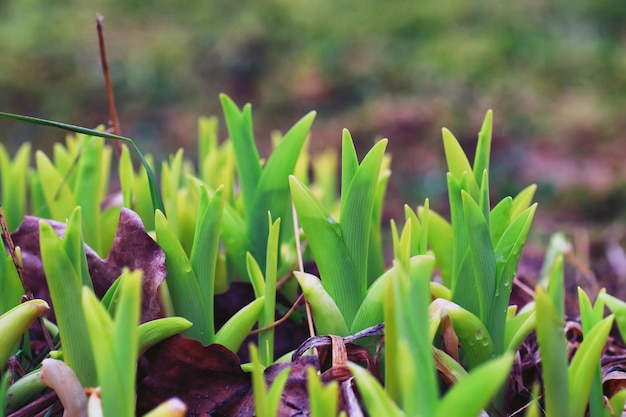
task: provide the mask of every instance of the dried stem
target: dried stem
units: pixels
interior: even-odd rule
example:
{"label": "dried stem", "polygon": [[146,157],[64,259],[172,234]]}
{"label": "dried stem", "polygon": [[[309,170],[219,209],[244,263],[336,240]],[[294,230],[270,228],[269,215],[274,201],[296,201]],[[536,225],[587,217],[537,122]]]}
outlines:
{"label": "dried stem", "polygon": [[[111,83],[104,37],[102,24],[103,16],[98,14],[97,17],[96,22],[99,44],[100,55],[103,73],[105,81],[111,121],[114,134],[120,136],[121,134],[121,130],[116,108],[115,103],[112,85]],[[122,149],[122,145],[119,141],[115,141],[116,155],[117,153],[118,159],[121,155]]]}
{"label": "dried stem", "polygon": [[[303,260],[302,255],[301,245],[299,235],[299,227],[297,214],[295,206],[292,201],[292,206],[293,220],[295,236],[296,246],[298,258],[299,271],[304,272]],[[305,298],[305,307],[307,315],[307,319],[310,337],[315,336],[315,331],[312,319],[312,315],[310,305]]]}
{"label": "dried stem", "polygon": [[2,206],[0,206],[0,225],[2,237],[3,242],[11,257],[16,270],[25,292],[25,298],[28,300],[34,299],[33,294],[28,287],[24,278],[23,268],[19,258],[16,252],[14,243],[8,230],[8,227],[3,213]]}

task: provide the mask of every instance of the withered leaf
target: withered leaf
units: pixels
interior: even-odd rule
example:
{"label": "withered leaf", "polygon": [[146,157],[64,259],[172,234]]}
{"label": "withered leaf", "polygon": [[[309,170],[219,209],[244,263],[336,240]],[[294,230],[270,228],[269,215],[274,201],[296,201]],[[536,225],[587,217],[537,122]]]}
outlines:
{"label": "withered leaf", "polygon": [[[86,244],[85,249],[89,269],[96,295],[101,298],[114,281],[121,273],[124,266],[132,270],[141,269],[144,273],[143,284],[141,320],[144,322],[160,317],[160,304],[158,296],[158,287],[165,278],[167,271],[165,265],[165,255],[156,242],[146,233],[140,218],[137,214],[130,210],[122,208],[115,237],[112,248],[107,258],[103,260]],[[15,245],[21,248],[25,282],[36,298],[41,298],[51,302],[41,258],[39,238],[39,221],[47,221],[59,236],[64,236],[65,230],[65,224],[59,222],[26,215],[22,223],[12,236]],[[49,317],[53,317],[52,310]]]}
{"label": "withered leaf", "polygon": [[137,392],[137,414],[144,414],[162,402],[172,397],[178,397],[188,406],[188,416],[217,415],[220,408],[227,408],[230,403],[243,400],[251,386],[250,376],[241,369],[239,357],[221,345],[214,344],[205,347],[199,342],[181,335],[177,335],[163,341],[147,351],[145,356],[149,364],[147,374],[143,380],[138,383]]}

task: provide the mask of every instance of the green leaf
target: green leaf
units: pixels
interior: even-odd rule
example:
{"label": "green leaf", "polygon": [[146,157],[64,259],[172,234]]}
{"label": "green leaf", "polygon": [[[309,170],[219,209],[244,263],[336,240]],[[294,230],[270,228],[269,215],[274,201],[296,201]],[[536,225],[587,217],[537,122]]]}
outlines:
{"label": "green leaf", "polygon": [[[24,295],[24,289],[10,254],[3,257],[0,253],[0,314],[3,314],[19,304],[20,304],[22,295]],[[19,247],[15,247],[16,253],[21,263],[21,251]]]}
{"label": "green leaf", "polygon": [[14,307],[0,316],[0,333],[3,337],[0,341],[0,369],[4,369],[5,364],[13,352],[23,335],[34,321],[50,308],[44,300],[34,299],[25,302]]}
{"label": "green leaf", "polygon": [[568,359],[567,342],[564,331],[564,323],[561,319],[558,311],[544,291],[542,287],[538,286],[535,293],[536,313],[541,319],[537,321],[536,326],[537,339],[541,355],[542,374],[543,380],[546,417],[571,416],[573,411],[568,409],[572,395],[580,395],[568,389]]}
{"label": "green leaf", "polygon": [[177,214],[177,199],[183,176],[183,150],[181,147],[174,155],[170,155],[169,161],[162,161],[161,178],[161,188],[166,210],[168,214],[170,226],[176,234],[183,245],[185,247],[182,237],[183,235],[178,221],[183,218]]}
{"label": "green leaf", "polygon": [[570,395],[569,400],[570,417],[584,416],[594,375],[597,369],[597,365],[600,361],[602,353],[612,325],[614,317],[612,315],[607,317],[591,329],[589,333],[585,335],[582,342],[572,360],[568,371],[569,391]]}
{"label": "green leaf", "polygon": [[81,285],[86,286],[91,289],[93,289],[93,283],[92,283],[88,267],[81,225],[83,224],[82,217],[82,207],[78,206],[72,212],[66,225],[65,235],[63,241],[64,248],[72,264],[75,265],[80,276],[81,281]]}
{"label": "green leaf", "polygon": [[82,142],[86,144],[83,148],[76,167],[76,181],[73,186],[73,193],[76,198],[77,204],[81,206],[83,221],[83,230],[85,241],[102,257],[106,256],[105,248],[110,245],[104,239],[102,227],[100,205],[108,190],[108,181],[111,175],[110,171],[111,159],[111,147],[104,147],[104,140],[100,138],[82,137]]}
{"label": "green leaf", "polygon": [[[191,267],[197,280],[200,292],[197,296],[203,300],[206,309],[210,314],[214,309],[214,293],[220,232],[224,205],[221,188],[218,188],[211,199],[207,187],[199,186],[199,202],[197,214],[196,225],[190,258]],[[207,322],[209,334],[214,334],[213,320],[209,319]]]}
{"label": "green leaf", "polygon": [[444,284],[447,288],[452,288],[453,266],[453,232],[451,224],[438,214],[432,210],[428,210],[428,218],[425,219],[425,209],[417,209],[422,222],[427,222],[429,232],[427,236],[428,242],[435,256],[436,262]]}
{"label": "green leaf", "polygon": [[598,300],[602,301],[608,307],[615,317],[615,321],[622,337],[626,337],[626,302],[619,299],[606,293],[607,292],[603,292],[598,295]]}
{"label": "green leaf", "polygon": [[[116,311],[116,318],[113,324],[113,330],[115,337],[113,341],[113,361],[111,365],[117,368],[117,372],[120,378],[116,383],[117,387],[121,392],[122,397],[105,397],[103,391],[104,407],[109,402],[117,403],[116,407],[123,406],[122,413],[114,414],[109,412],[105,415],[115,415],[133,417],[135,409],[135,385],[138,354],[138,329],[141,305],[140,301],[141,291],[142,271],[131,271],[125,270],[122,274],[120,286],[120,299]],[[99,376],[102,373],[98,369]]]}
{"label": "green leaf", "polygon": [[318,373],[314,367],[308,365],[307,370],[307,380],[311,417],[318,417],[337,416],[339,404],[339,388],[336,381],[332,381],[324,386]]}
{"label": "green leaf", "polygon": [[74,264],[65,249],[64,243],[48,223],[40,221],[40,237],[41,257],[59,329],[63,342],[63,353],[65,362],[74,370],[83,386],[97,386],[97,375],[91,346],[89,340],[83,336],[89,333],[81,305],[82,283],[80,273],[80,265]]}
{"label": "green leaf", "polygon": [[301,287],[306,300],[310,303],[314,322],[316,329],[316,333],[320,335],[331,335],[346,336],[349,334],[346,322],[339,308],[331,296],[323,287],[320,280],[314,275],[297,271],[294,271],[294,275],[298,281]]}
{"label": "green leaf", "polygon": [[[492,136],[493,114],[492,110],[488,110],[486,114],[480,131],[478,135],[478,139],[474,161],[473,171],[476,181],[482,181],[483,172],[487,171],[488,173],[489,167],[490,153]],[[484,184],[479,183],[480,187]]]}
{"label": "green leaf", "polygon": [[3,144],[0,142],[0,198],[6,223],[9,231],[14,231],[21,223],[26,212],[26,200],[28,171],[31,152],[31,146],[28,142],[21,145],[12,162]]}
{"label": "green leaf", "polygon": [[183,248],[162,212],[156,211],[155,221],[157,241],[166,255],[166,264],[168,272],[166,280],[176,315],[183,317],[192,322],[193,326],[184,332],[185,335],[200,341],[204,346],[213,342],[214,335],[211,331],[214,325],[212,312],[208,310],[204,299],[198,296],[201,290],[191,264]]}
{"label": "green leaf", "polygon": [[535,314],[534,305],[533,308],[521,313],[514,317],[507,320],[504,338],[504,345],[507,350],[510,351],[516,352],[529,334],[535,329],[536,321],[536,314]]}
{"label": "green leaf", "polygon": [[282,392],[287,381],[291,368],[286,368],[280,371],[273,381],[269,389],[266,388],[266,382],[264,374],[264,368],[259,358],[259,354],[255,345],[251,344],[249,345],[252,368],[252,381],[255,409],[255,415],[259,417],[273,417],[277,415],[279,405]]}
{"label": "green leaf", "polygon": [[350,186],[359,166],[358,159],[354,145],[354,142],[350,133],[347,129],[343,129],[342,134],[342,149],[341,172],[341,206],[345,204]]}
{"label": "green leaf", "polygon": [[216,334],[214,343],[221,344],[233,352],[237,352],[254,325],[259,319],[264,310],[265,297],[259,297],[233,315],[222,327]]}
{"label": "green leaf", "polygon": [[366,370],[355,364],[349,363],[349,367],[361,394],[364,403],[369,415],[374,416],[401,417],[405,415],[398,407],[396,403],[391,399],[380,384],[377,379]]}
{"label": "green leaf", "polygon": [[[465,153],[457,140],[449,130],[444,128],[442,131],[444,147],[449,173],[455,178],[457,182],[461,182],[464,175],[469,175],[467,181],[467,191],[475,201],[479,201],[479,188],[475,176],[471,174],[473,171]],[[482,170],[479,174],[482,175]]]}
{"label": "green leaf", "polygon": [[[367,287],[367,273],[369,242],[373,211],[376,197],[377,187],[382,161],[386,146],[388,140],[380,140],[366,155],[353,177],[346,194],[342,196],[342,203],[340,215],[340,223],[344,242],[353,262],[356,275],[349,278],[344,276],[344,280],[350,280],[351,295],[360,304],[365,294]],[[348,319],[351,323],[354,316],[355,311],[348,315]]]}
{"label": "green leaf", "polygon": [[516,217],[505,231],[495,248],[495,255],[497,272],[496,287],[492,308],[495,313],[492,317],[492,321],[487,325],[493,338],[496,350],[496,354],[502,353],[505,346],[503,343],[506,324],[506,311],[508,307],[514,276],[517,271],[518,264],[532,221],[537,206],[534,204]]}
{"label": "green leaf", "polygon": [[181,332],[191,327],[192,323],[181,317],[172,316],[153,320],[140,324],[137,331],[138,347],[139,356],[151,347],[163,340]]}
{"label": "green leaf", "polygon": [[[384,301],[386,288],[395,273],[395,266],[393,266],[383,273],[370,287],[357,313],[350,329],[351,335],[366,328],[382,323],[384,320]],[[418,273],[424,266],[424,264],[430,262],[429,257],[421,256],[411,256],[410,263],[410,267],[411,273]]]}
{"label": "green leaf", "polygon": [[472,262],[472,258],[470,254],[470,239],[468,227],[465,224],[465,213],[463,207],[462,191],[467,181],[468,174],[463,174],[460,182],[457,181],[453,175],[449,173],[447,176],[448,182],[448,191],[450,204],[452,231],[452,240],[453,248],[452,252],[453,270],[451,283],[452,299],[454,302],[478,316],[481,316],[481,305],[479,293],[477,289],[474,275],[475,271]]}
{"label": "green leaf", "polygon": [[[276,303],[276,287],[278,260],[278,251],[281,223],[280,218],[273,222],[270,213],[268,213],[269,234],[267,238],[267,246],[265,278],[265,298],[264,311],[259,322],[259,327],[266,327],[273,323],[275,319]],[[268,366],[274,362],[274,329],[273,327],[260,332],[258,340],[260,353],[265,365]]]}
{"label": "green leaf", "polygon": [[483,364],[475,369],[453,386],[440,403],[437,409],[436,417],[461,417],[478,416],[489,404],[492,399],[501,388],[508,378],[513,361],[515,356],[513,352],[508,352],[497,358]]}
{"label": "green leaf", "polygon": [[257,298],[265,295],[265,283],[262,271],[261,270],[253,255],[248,252],[246,258],[246,262],[248,273],[249,278],[254,290],[256,299]]}
{"label": "green leaf", "polygon": [[494,297],[496,288],[496,261],[493,248],[491,244],[491,240],[489,228],[483,213],[478,205],[466,192],[462,191],[463,210],[465,215],[465,224],[467,228],[467,234],[469,238],[470,255],[474,271],[474,283],[480,307],[480,318],[483,323],[490,323],[493,314],[503,314],[498,311],[492,311],[492,301]]}
{"label": "green leaf", "polygon": [[511,197],[507,197],[502,200],[491,210],[490,217],[490,225],[492,245],[495,247],[511,221],[511,212],[513,199]]}
{"label": "green leaf", "polygon": [[367,288],[384,272],[385,267],[385,263],[382,239],[382,217],[384,201],[386,189],[391,173],[391,171],[384,166],[389,165],[390,158],[386,154],[383,160],[383,166],[378,180],[372,217],[369,242],[368,253],[367,274],[368,272]]}
{"label": "green leaf", "polygon": [[515,218],[528,208],[531,204],[537,187],[535,184],[532,184],[523,189],[518,195],[514,198],[511,210],[511,218]]}
{"label": "green leaf", "polygon": [[[438,398],[438,388],[430,339],[429,312],[430,297],[429,286],[434,267],[434,257],[426,255],[419,255],[420,262],[415,269],[407,270],[394,260],[395,271],[394,278],[388,288],[385,299],[386,353],[385,360],[388,376],[387,387],[393,398],[399,399],[406,412],[411,415],[433,415]],[[409,396],[406,391],[407,381],[410,387],[421,387],[418,391]],[[407,365],[407,356],[413,359]]]}
{"label": "green leaf", "polygon": [[43,181],[42,190],[45,197],[45,202],[54,220],[64,221],[67,217],[77,205],[76,200],[64,178],[57,170],[45,154],[38,150],[35,155],[38,174],[40,179]]}
{"label": "green leaf", "polygon": [[[579,308],[583,335],[588,335],[593,327],[602,320],[603,315],[605,308],[605,304],[600,295],[606,291],[603,288],[596,299],[596,305],[592,307],[591,302],[585,292],[579,286],[578,290]],[[602,377],[602,363],[597,363],[590,391],[589,406],[589,415],[592,417],[603,416],[605,410]]]}
{"label": "green leaf", "polygon": [[547,289],[547,293],[557,311],[559,319],[563,321],[565,320],[565,297],[564,274],[563,257],[559,255],[556,259],[549,276],[549,280]]}
{"label": "green leaf", "polygon": [[351,323],[365,294],[365,289],[362,296],[358,293],[360,286],[355,266],[343,238],[342,229],[313,195],[297,178],[291,176],[290,181],[292,196],[297,212],[300,225],[303,229],[318,267],[324,288],[332,298],[340,310],[343,317],[347,323]]}
{"label": "green leaf", "polygon": [[486,327],[478,317],[454,303],[443,299],[436,299],[431,304],[431,309],[440,309],[445,311],[450,319],[456,334],[460,341],[467,358],[470,370],[494,357],[494,346],[490,335]]}
{"label": "green leaf", "polygon": [[[261,174],[254,194],[253,205],[254,209],[249,212],[246,218],[248,230],[254,249],[253,253],[261,259],[266,250],[268,232],[267,217],[267,212],[271,213],[274,218],[283,217],[289,205],[289,175],[293,174],[299,156],[315,117],[315,112],[311,112],[301,119],[289,130],[269,157]],[[265,267],[264,259],[261,265],[261,269]]]}
{"label": "green leaf", "polygon": [[233,145],[239,180],[244,202],[244,210],[245,218],[250,219],[257,208],[254,206],[254,196],[262,171],[259,154],[255,144],[251,125],[250,106],[245,106],[241,112],[234,102],[225,94],[221,94],[220,98],[229,135]]}
{"label": "green leaf", "polygon": [[572,245],[563,232],[558,232],[551,235],[550,239],[540,274],[539,283],[545,287],[549,286],[548,285],[551,270],[552,270],[556,260],[560,256],[565,255],[572,250]]}

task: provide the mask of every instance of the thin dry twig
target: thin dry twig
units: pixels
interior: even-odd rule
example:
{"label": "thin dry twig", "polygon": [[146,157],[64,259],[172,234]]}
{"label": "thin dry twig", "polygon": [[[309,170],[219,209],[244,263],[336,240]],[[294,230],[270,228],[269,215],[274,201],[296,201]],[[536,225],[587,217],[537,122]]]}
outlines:
{"label": "thin dry twig", "polygon": [[24,276],[23,268],[19,258],[16,252],[14,243],[8,230],[8,227],[3,213],[2,206],[0,206],[0,225],[2,237],[3,242],[11,257],[19,278],[21,282],[25,292],[25,299],[29,300],[33,299],[33,294],[27,285]]}
{"label": "thin dry twig", "polygon": [[[299,235],[299,227],[297,214],[295,205],[292,201],[292,206],[293,220],[297,253],[298,255],[298,263],[300,272],[304,272],[303,260],[302,255],[301,245]],[[309,331],[310,337],[315,336],[315,331],[312,319],[312,314],[311,310],[310,305],[305,298],[305,305],[307,316],[307,320]]]}
{"label": "thin dry twig", "polygon": [[[120,124],[116,108],[108,64],[108,60],[106,50],[102,22],[104,18],[99,13],[96,20],[96,24],[98,36],[101,63],[106,87],[109,110],[113,132],[116,135],[121,136],[121,131]],[[121,142],[115,141],[115,147],[118,158],[121,156],[122,148]]]}
{"label": "thin dry twig", "polygon": [[296,300],[287,312],[279,319],[265,326],[251,331],[248,335],[254,335],[266,330],[273,328],[279,325],[288,319],[290,315],[294,312],[304,297],[302,293]]}

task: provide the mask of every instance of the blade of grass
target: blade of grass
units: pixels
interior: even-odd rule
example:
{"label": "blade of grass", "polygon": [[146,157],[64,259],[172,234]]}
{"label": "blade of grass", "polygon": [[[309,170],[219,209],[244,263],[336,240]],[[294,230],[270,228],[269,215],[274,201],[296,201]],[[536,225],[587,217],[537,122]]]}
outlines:
{"label": "blade of grass", "polygon": [[110,139],[119,140],[130,144],[138,155],[148,176],[150,192],[154,210],[158,209],[164,212],[163,204],[155,176],[151,168],[141,152],[134,142],[130,139],[125,137],[115,135],[102,131],[95,130],[58,122],[26,116],[18,115],[4,112],[0,112],[0,117],[15,120],[47,126],[54,127],[69,131]]}

